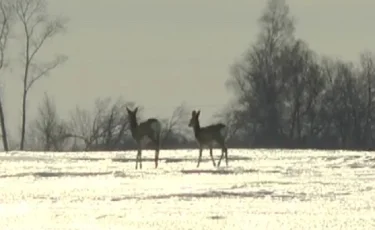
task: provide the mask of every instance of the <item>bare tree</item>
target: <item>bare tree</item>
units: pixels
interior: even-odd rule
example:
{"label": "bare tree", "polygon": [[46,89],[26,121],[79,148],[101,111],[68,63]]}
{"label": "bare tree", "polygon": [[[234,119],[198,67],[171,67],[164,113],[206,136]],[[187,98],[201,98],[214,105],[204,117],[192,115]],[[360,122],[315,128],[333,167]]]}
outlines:
{"label": "bare tree", "polygon": [[49,75],[52,70],[67,60],[67,57],[63,55],[58,55],[51,60],[53,61],[41,62],[36,60],[36,56],[46,42],[65,30],[66,19],[58,17],[52,19],[48,13],[47,0],[14,0],[14,7],[17,17],[21,24],[23,31],[23,35],[25,47],[23,53],[23,63],[24,67],[23,82],[22,116],[20,149],[24,150],[24,145],[26,122],[27,115],[26,110],[27,96],[29,91],[34,84],[36,82],[43,77]]}
{"label": "bare tree", "polygon": [[131,105],[134,103],[129,103],[119,99],[107,110],[105,114],[100,121],[100,125],[99,146],[98,147],[103,150],[115,150],[121,147],[122,142],[129,128],[129,123],[128,116],[126,112],[126,107]]}
{"label": "bare tree", "polygon": [[[215,114],[214,113],[214,118],[216,118],[226,125],[225,140],[227,141],[231,141],[236,135],[243,125],[239,116],[241,114],[238,110],[238,105],[237,105],[233,102],[227,105],[220,111]],[[238,135],[237,138],[238,140]]]}
{"label": "bare tree", "polygon": [[295,144],[299,144],[303,142],[306,137],[314,132],[314,122],[316,110],[316,104],[324,88],[324,80],[320,70],[320,67],[316,59],[316,56],[303,41],[298,40],[290,46],[285,47],[281,55],[284,62],[282,66],[282,74],[285,75],[285,89],[283,95],[285,107],[283,115],[284,124],[283,129],[290,140]]}
{"label": "bare tree", "polygon": [[29,136],[33,138],[32,142],[34,143],[34,148],[37,148],[37,150],[43,149],[45,151],[62,151],[65,146],[67,140],[70,136],[67,125],[63,120],[59,118],[54,101],[45,93],[43,101],[40,105],[38,109],[38,115],[36,119],[31,123],[30,128],[30,134]]}
{"label": "bare tree", "polygon": [[128,130],[129,124],[126,112],[126,106],[131,106],[133,103],[123,101],[122,99],[118,99],[115,103],[112,104],[112,100],[108,98],[96,100],[94,109],[91,113],[90,111],[78,108],[71,114],[71,119],[70,126],[72,131],[71,136],[84,142],[85,146],[85,151],[92,150],[112,150],[120,147]]}
{"label": "bare tree", "polygon": [[85,145],[85,151],[90,150],[94,142],[99,138],[100,126],[100,119],[104,116],[106,108],[109,104],[104,104],[103,101],[96,100],[95,107],[93,113],[88,110],[82,109],[78,107],[71,113],[70,127],[72,131],[72,136],[79,139],[83,141]]}
{"label": "bare tree", "polygon": [[[232,78],[228,80],[228,84],[235,92],[238,100],[238,104],[242,106],[242,112],[239,117],[244,120],[244,128],[249,129],[248,137],[255,135],[261,144],[272,145],[277,145],[284,137],[282,116],[284,108],[282,99],[286,88],[287,76],[281,72],[285,61],[281,55],[284,49],[295,42],[294,25],[294,19],[290,14],[288,5],[282,0],[268,0],[267,5],[262,15],[259,19],[261,29],[256,42],[248,51],[245,56],[240,62],[236,62],[232,68]],[[257,133],[250,133],[250,130],[257,130]]]}
{"label": "bare tree", "polygon": [[366,113],[364,120],[364,142],[365,146],[370,147],[374,139],[374,119],[375,105],[374,107],[375,97],[374,93],[375,89],[375,55],[369,51],[361,53],[360,60],[361,69],[362,91],[364,95],[363,100],[365,101]]}
{"label": "bare tree", "polygon": [[[6,0],[0,0],[0,70],[3,70],[6,66],[6,51],[7,47],[11,24],[13,20],[13,12],[10,2]],[[1,87],[0,90],[0,121],[2,137],[3,147],[6,152],[9,151],[7,134],[6,123],[5,115],[3,107],[3,102],[2,98],[3,96],[2,92],[3,92]]]}
{"label": "bare tree", "polygon": [[182,104],[175,108],[170,118],[162,120],[163,125],[162,138],[162,143],[166,141],[174,134],[180,134],[184,131],[187,130],[188,126],[187,125],[190,117],[189,116],[190,114],[185,103],[182,103]]}

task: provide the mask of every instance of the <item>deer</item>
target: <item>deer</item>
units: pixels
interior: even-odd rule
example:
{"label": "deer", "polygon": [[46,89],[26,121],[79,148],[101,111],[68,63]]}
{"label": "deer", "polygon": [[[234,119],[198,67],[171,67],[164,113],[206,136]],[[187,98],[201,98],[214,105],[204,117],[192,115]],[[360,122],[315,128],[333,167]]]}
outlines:
{"label": "deer", "polygon": [[127,106],[126,108],[128,113],[128,118],[129,120],[131,133],[133,138],[137,144],[138,148],[136,159],[136,164],[135,169],[138,169],[138,162],[141,170],[142,168],[142,150],[145,146],[147,144],[151,142],[155,147],[155,168],[159,167],[158,166],[159,154],[161,142],[160,139],[162,126],[160,121],[155,118],[150,118],[145,121],[138,124],[136,114],[137,116],[138,108],[137,106],[134,110],[130,110]]}
{"label": "deer", "polygon": [[198,159],[197,168],[199,167],[202,156],[202,152],[204,147],[208,147],[210,151],[210,156],[214,167],[216,167],[215,161],[213,157],[213,153],[212,150],[215,143],[219,145],[222,151],[222,153],[218,163],[218,168],[225,153],[226,166],[228,166],[228,158],[227,149],[225,141],[224,133],[226,125],[220,123],[214,124],[204,127],[200,127],[199,119],[200,111],[193,110],[191,118],[188,126],[193,128],[195,138],[199,146],[199,157]]}

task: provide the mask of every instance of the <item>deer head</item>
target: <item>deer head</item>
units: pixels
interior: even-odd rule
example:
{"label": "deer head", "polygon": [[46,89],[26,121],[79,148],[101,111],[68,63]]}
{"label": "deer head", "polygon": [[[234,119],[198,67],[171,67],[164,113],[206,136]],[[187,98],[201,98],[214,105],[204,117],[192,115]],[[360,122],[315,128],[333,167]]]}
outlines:
{"label": "deer head", "polygon": [[138,111],[138,107],[136,107],[133,111],[131,110],[127,107],[126,107],[128,114],[129,120],[132,121],[136,121],[136,116]]}
{"label": "deer head", "polygon": [[196,112],[194,109],[192,112],[192,116],[191,118],[188,126],[190,127],[194,127],[199,121],[200,110]]}

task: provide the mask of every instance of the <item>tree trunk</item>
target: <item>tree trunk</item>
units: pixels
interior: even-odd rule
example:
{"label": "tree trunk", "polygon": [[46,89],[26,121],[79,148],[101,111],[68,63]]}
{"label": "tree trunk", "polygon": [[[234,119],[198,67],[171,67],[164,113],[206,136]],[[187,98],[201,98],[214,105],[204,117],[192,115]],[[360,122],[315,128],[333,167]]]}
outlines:
{"label": "tree trunk", "polygon": [[26,125],[26,103],[27,95],[27,91],[24,91],[23,95],[22,108],[22,125],[21,136],[20,149],[21,151],[24,150],[25,131]]}
{"label": "tree trunk", "polygon": [[0,100],[0,122],[2,135],[2,139],[3,143],[4,151],[7,152],[9,151],[8,144],[7,135],[5,119],[5,115],[3,109],[3,107],[1,97]]}

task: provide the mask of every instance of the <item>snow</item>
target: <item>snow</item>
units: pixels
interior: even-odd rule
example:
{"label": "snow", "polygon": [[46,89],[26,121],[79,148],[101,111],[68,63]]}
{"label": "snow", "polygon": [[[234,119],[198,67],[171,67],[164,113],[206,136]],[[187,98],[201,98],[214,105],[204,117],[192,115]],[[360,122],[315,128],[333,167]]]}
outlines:
{"label": "snow", "polygon": [[[271,150],[259,149],[249,150],[229,149],[229,167],[222,165],[219,169],[213,167],[208,151],[204,151],[200,168],[196,168],[198,154],[198,150],[161,150],[159,168],[155,170],[153,161],[154,151],[143,151],[143,170],[135,170],[135,151],[123,152],[69,152],[65,153],[27,152],[0,153],[0,229],[39,229],[127,229],[174,229],[271,229],[373,229],[375,225],[375,154],[368,152],[298,150]],[[214,150],[217,160],[220,156],[219,150]]]}

